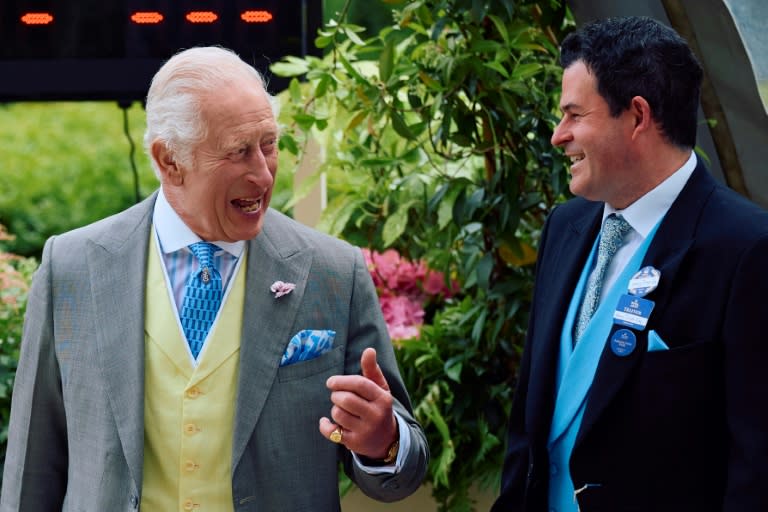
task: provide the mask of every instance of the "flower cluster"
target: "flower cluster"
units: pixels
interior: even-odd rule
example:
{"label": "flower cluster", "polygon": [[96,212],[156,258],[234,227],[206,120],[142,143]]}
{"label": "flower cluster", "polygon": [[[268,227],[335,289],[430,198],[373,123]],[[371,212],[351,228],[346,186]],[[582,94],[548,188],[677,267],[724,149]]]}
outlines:
{"label": "flower cluster", "polygon": [[[0,249],[0,302],[13,310],[21,308],[20,298],[26,297],[26,293],[28,288],[28,283],[17,267],[22,260],[19,256],[6,252]],[[14,238],[12,235],[8,234],[4,226],[0,224],[0,240],[8,241]],[[0,307],[0,314],[4,314],[4,307]]]}
{"label": "flower cluster", "polygon": [[425,314],[424,306],[431,300],[451,297],[458,289],[458,285],[454,283],[448,287],[443,273],[429,269],[423,261],[412,262],[400,256],[398,252],[392,249],[387,250],[382,253],[362,248],[367,266],[378,293],[383,315],[387,325],[390,338],[394,341],[418,338]]}

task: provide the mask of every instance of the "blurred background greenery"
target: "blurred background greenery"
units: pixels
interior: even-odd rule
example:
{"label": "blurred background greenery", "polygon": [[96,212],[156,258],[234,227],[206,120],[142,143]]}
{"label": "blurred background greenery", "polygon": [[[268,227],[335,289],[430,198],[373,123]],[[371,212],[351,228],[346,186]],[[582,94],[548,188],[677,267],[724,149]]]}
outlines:
{"label": "blurred background greenery", "polygon": [[[45,239],[51,235],[79,226],[123,209],[135,201],[134,179],[129,159],[130,145],[123,132],[123,114],[116,103],[100,102],[63,102],[59,103],[15,103],[0,106],[0,169],[3,185],[0,189],[0,223],[16,236],[15,240],[1,241],[6,250],[22,255],[38,257]],[[140,173],[139,186],[145,191],[154,188],[154,176],[146,159],[138,150],[136,157]],[[139,104],[128,110],[134,140],[140,139],[144,116]]]}

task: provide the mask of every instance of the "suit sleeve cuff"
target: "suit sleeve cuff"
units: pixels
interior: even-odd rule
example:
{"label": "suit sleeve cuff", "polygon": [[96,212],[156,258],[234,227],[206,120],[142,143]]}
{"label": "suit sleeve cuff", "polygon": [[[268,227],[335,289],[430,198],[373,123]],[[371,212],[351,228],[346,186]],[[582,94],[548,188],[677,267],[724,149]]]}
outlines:
{"label": "suit sleeve cuff", "polygon": [[405,421],[395,411],[395,415],[398,425],[400,444],[397,456],[394,464],[382,466],[371,466],[364,464],[358,455],[352,452],[352,454],[355,464],[362,470],[369,474],[395,474],[399,472],[403,466],[406,455],[409,451],[411,442],[410,431]]}

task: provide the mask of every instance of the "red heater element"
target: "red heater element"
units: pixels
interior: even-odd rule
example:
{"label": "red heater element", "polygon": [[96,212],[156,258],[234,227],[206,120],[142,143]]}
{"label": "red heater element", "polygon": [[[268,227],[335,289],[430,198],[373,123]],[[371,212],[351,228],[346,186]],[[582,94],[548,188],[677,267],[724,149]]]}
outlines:
{"label": "red heater element", "polygon": [[53,23],[54,17],[50,13],[44,12],[29,12],[20,17],[21,21],[24,25],[47,25]]}
{"label": "red heater element", "polygon": [[154,11],[137,11],[132,14],[130,18],[133,23],[140,24],[159,24],[164,18],[162,14],[158,12]]}
{"label": "red heater element", "polygon": [[273,15],[270,11],[260,10],[249,10],[243,12],[240,17],[244,22],[249,23],[265,23],[269,22],[273,19]]}
{"label": "red heater element", "polygon": [[212,23],[218,20],[218,16],[215,12],[209,11],[192,11],[187,13],[185,17],[188,21],[192,23],[199,24]]}
{"label": "red heater element", "polygon": [[289,55],[322,55],[320,51],[312,50],[313,35],[321,28],[324,2],[312,0],[0,0],[0,104],[21,101],[145,101],[148,86],[157,70],[180,49],[199,46],[216,45],[231,49],[268,78],[271,92],[277,92],[289,86],[289,79],[272,74],[270,65]]}

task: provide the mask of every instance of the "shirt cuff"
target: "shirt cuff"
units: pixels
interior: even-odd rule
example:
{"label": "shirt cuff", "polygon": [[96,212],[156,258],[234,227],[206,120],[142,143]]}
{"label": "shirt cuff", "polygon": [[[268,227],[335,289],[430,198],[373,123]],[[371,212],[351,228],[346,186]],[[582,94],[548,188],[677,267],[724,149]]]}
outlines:
{"label": "shirt cuff", "polygon": [[409,451],[411,441],[410,430],[406,422],[395,412],[395,416],[398,424],[399,436],[400,443],[398,453],[395,461],[393,464],[382,466],[371,466],[365,465],[357,455],[353,451],[352,453],[355,464],[364,471],[369,474],[396,474],[401,470],[406,455]]}

